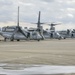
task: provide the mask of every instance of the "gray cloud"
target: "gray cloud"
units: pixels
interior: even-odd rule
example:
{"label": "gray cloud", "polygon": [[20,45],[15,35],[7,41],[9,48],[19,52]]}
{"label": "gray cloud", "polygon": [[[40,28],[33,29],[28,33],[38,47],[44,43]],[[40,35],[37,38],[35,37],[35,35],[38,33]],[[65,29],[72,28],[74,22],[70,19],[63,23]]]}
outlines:
{"label": "gray cloud", "polygon": [[54,2],[56,0],[41,0],[39,1],[48,2]]}
{"label": "gray cloud", "polygon": [[8,0],[7,1],[5,0],[0,0],[0,6],[5,6],[3,5],[7,6],[12,5],[12,2]]}
{"label": "gray cloud", "polygon": [[67,24],[70,22],[75,23],[74,18],[75,20],[75,4],[74,0],[70,1],[72,0],[0,0],[0,22],[14,21],[15,23],[17,20],[17,7],[19,4],[20,8],[20,21],[25,22],[37,22],[38,15],[38,11],[41,11],[41,19],[42,23],[43,21],[48,22],[52,22],[50,21],[55,22],[60,21],[64,23],[68,23]]}

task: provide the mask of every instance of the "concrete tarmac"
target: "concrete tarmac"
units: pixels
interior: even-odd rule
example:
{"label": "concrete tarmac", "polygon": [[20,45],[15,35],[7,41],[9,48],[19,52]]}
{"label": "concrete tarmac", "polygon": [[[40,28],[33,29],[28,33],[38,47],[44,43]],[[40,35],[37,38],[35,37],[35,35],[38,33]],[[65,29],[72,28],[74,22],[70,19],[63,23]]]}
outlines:
{"label": "concrete tarmac", "polygon": [[[4,42],[5,41],[0,41],[0,63],[4,63],[17,64],[28,64],[26,65],[30,64],[34,64],[45,65],[59,65],[70,66],[74,66],[75,64],[75,39],[63,39],[65,40],[61,39],[63,40],[53,39],[46,39],[48,40],[40,41],[39,42],[35,40],[36,41],[32,40],[28,41],[23,40],[22,42],[22,40],[19,42],[16,41],[12,42],[8,41]],[[73,75],[71,74],[70,74],[68,75]]]}
{"label": "concrete tarmac", "polygon": [[75,39],[67,39],[63,40],[51,39],[53,40],[49,39],[51,40],[47,40],[41,41],[39,42],[35,40],[34,42],[34,40],[28,41],[21,41],[19,42],[15,41],[13,42],[7,41],[8,42],[0,41],[0,63],[12,63],[27,64],[40,64],[55,65],[75,65]]}

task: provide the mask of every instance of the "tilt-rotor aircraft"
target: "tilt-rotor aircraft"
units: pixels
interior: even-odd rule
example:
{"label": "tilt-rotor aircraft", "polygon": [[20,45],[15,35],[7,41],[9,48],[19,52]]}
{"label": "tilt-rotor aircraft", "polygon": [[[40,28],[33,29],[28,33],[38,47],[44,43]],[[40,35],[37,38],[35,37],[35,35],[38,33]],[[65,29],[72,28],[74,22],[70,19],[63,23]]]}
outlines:
{"label": "tilt-rotor aircraft", "polygon": [[55,30],[55,26],[58,25],[60,24],[58,24],[52,23],[47,25],[51,26],[50,29],[50,37],[53,38],[56,36],[58,37],[56,38],[61,38],[61,35],[56,31]]}
{"label": "tilt-rotor aircraft", "polygon": [[[29,39],[35,40],[39,40],[38,41],[43,38],[41,37],[40,33],[35,34],[37,35],[32,35],[31,37],[31,33],[29,31],[25,31],[24,28],[23,30],[21,26],[20,28],[19,21],[19,6],[18,8],[18,19],[17,26],[10,26],[4,27],[2,28],[2,32],[0,32],[0,33],[4,38],[5,42],[8,38],[10,41],[18,40],[16,41],[24,40],[28,40],[26,39],[30,40]],[[40,15],[39,14],[39,16],[40,16]],[[40,19],[39,20],[40,22]],[[37,30],[37,32],[38,32],[38,31]],[[35,36],[37,37],[34,37]]]}
{"label": "tilt-rotor aircraft", "polygon": [[[42,28],[41,24],[45,24],[40,22],[40,18],[41,12],[39,10],[38,22],[37,23],[33,23],[33,24],[37,24],[37,29],[36,27],[35,32],[37,32],[41,38],[41,40],[44,40],[45,38],[43,34],[43,26]],[[35,29],[31,30],[34,31],[34,30]],[[34,32],[33,33],[34,35]]]}
{"label": "tilt-rotor aircraft", "polygon": [[55,24],[57,23],[55,23],[47,24],[50,26],[50,30],[47,32],[46,33],[47,37],[59,39],[65,39],[65,37],[61,35],[58,31],[55,30],[55,26],[60,24],[61,23]]}

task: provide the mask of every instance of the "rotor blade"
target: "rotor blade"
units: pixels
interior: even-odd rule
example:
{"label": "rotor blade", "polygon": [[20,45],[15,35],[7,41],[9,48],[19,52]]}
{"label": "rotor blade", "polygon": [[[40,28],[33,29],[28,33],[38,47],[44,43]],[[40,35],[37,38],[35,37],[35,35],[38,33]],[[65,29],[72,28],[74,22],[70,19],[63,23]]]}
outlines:
{"label": "rotor blade", "polygon": [[41,12],[39,11],[38,19],[37,28],[41,27],[40,26],[40,18]]}
{"label": "rotor blade", "polygon": [[39,11],[38,19],[38,23],[40,23],[40,18],[41,12]]}
{"label": "rotor blade", "polygon": [[52,24],[48,24],[46,25],[53,26],[61,24],[59,23],[60,24],[55,24],[51,23]]}
{"label": "rotor blade", "polygon": [[[37,23],[30,23],[33,24],[39,24]],[[42,24],[47,24],[45,23],[39,23]]]}
{"label": "rotor blade", "polygon": [[30,23],[33,24],[39,24],[37,23]]}
{"label": "rotor blade", "polygon": [[39,23],[42,24],[47,24],[45,23]]}
{"label": "rotor blade", "polygon": [[51,24],[51,26],[54,26],[59,24]]}
{"label": "rotor blade", "polygon": [[25,34],[21,28],[19,28],[20,33],[21,33],[27,38],[26,34]]}
{"label": "rotor blade", "polygon": [[18,20],[17,24],[18,28],[19,26],[19,5],[18,7],[18,17],[17,20],[18,18],[17,22]]}

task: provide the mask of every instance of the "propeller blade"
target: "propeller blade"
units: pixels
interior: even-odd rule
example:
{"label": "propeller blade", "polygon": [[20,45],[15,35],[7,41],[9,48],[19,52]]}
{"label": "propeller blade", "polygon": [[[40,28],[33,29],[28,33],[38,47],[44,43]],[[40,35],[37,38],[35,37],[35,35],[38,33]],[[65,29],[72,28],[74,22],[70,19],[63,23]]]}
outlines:
{"label": "propeller blade", "polygon": [[47,24],[45,23],[39,23],[42,24]]}
{"label": "propeller blade", "polygon": [[39,24],[37,23],[30,23],[33,24]]}
{"label": "propeller blade", "polygon": [[[30,23],[33,24],[39,24],[37,23]],[[39,23],[42,24],[47,24],[45,23]]]}
{"label": "propeller blade", "polygon": [[17,24],[18,28],[19,26],[19,5],[18,7],[18,17],[17,20],[18,18],[17,22],[18,20]]}
{"label": "propeller blade", "polygon": [[19,28],[19,32],[21,33],[27,38],[26,34],[25,34],[21,28]]}
{"label": "propeller blade", "polygon": [[50,23],[52,24],[48,24],[46,25],[53,26],[61,24],[61,23],[56,24],[54,23]]}

